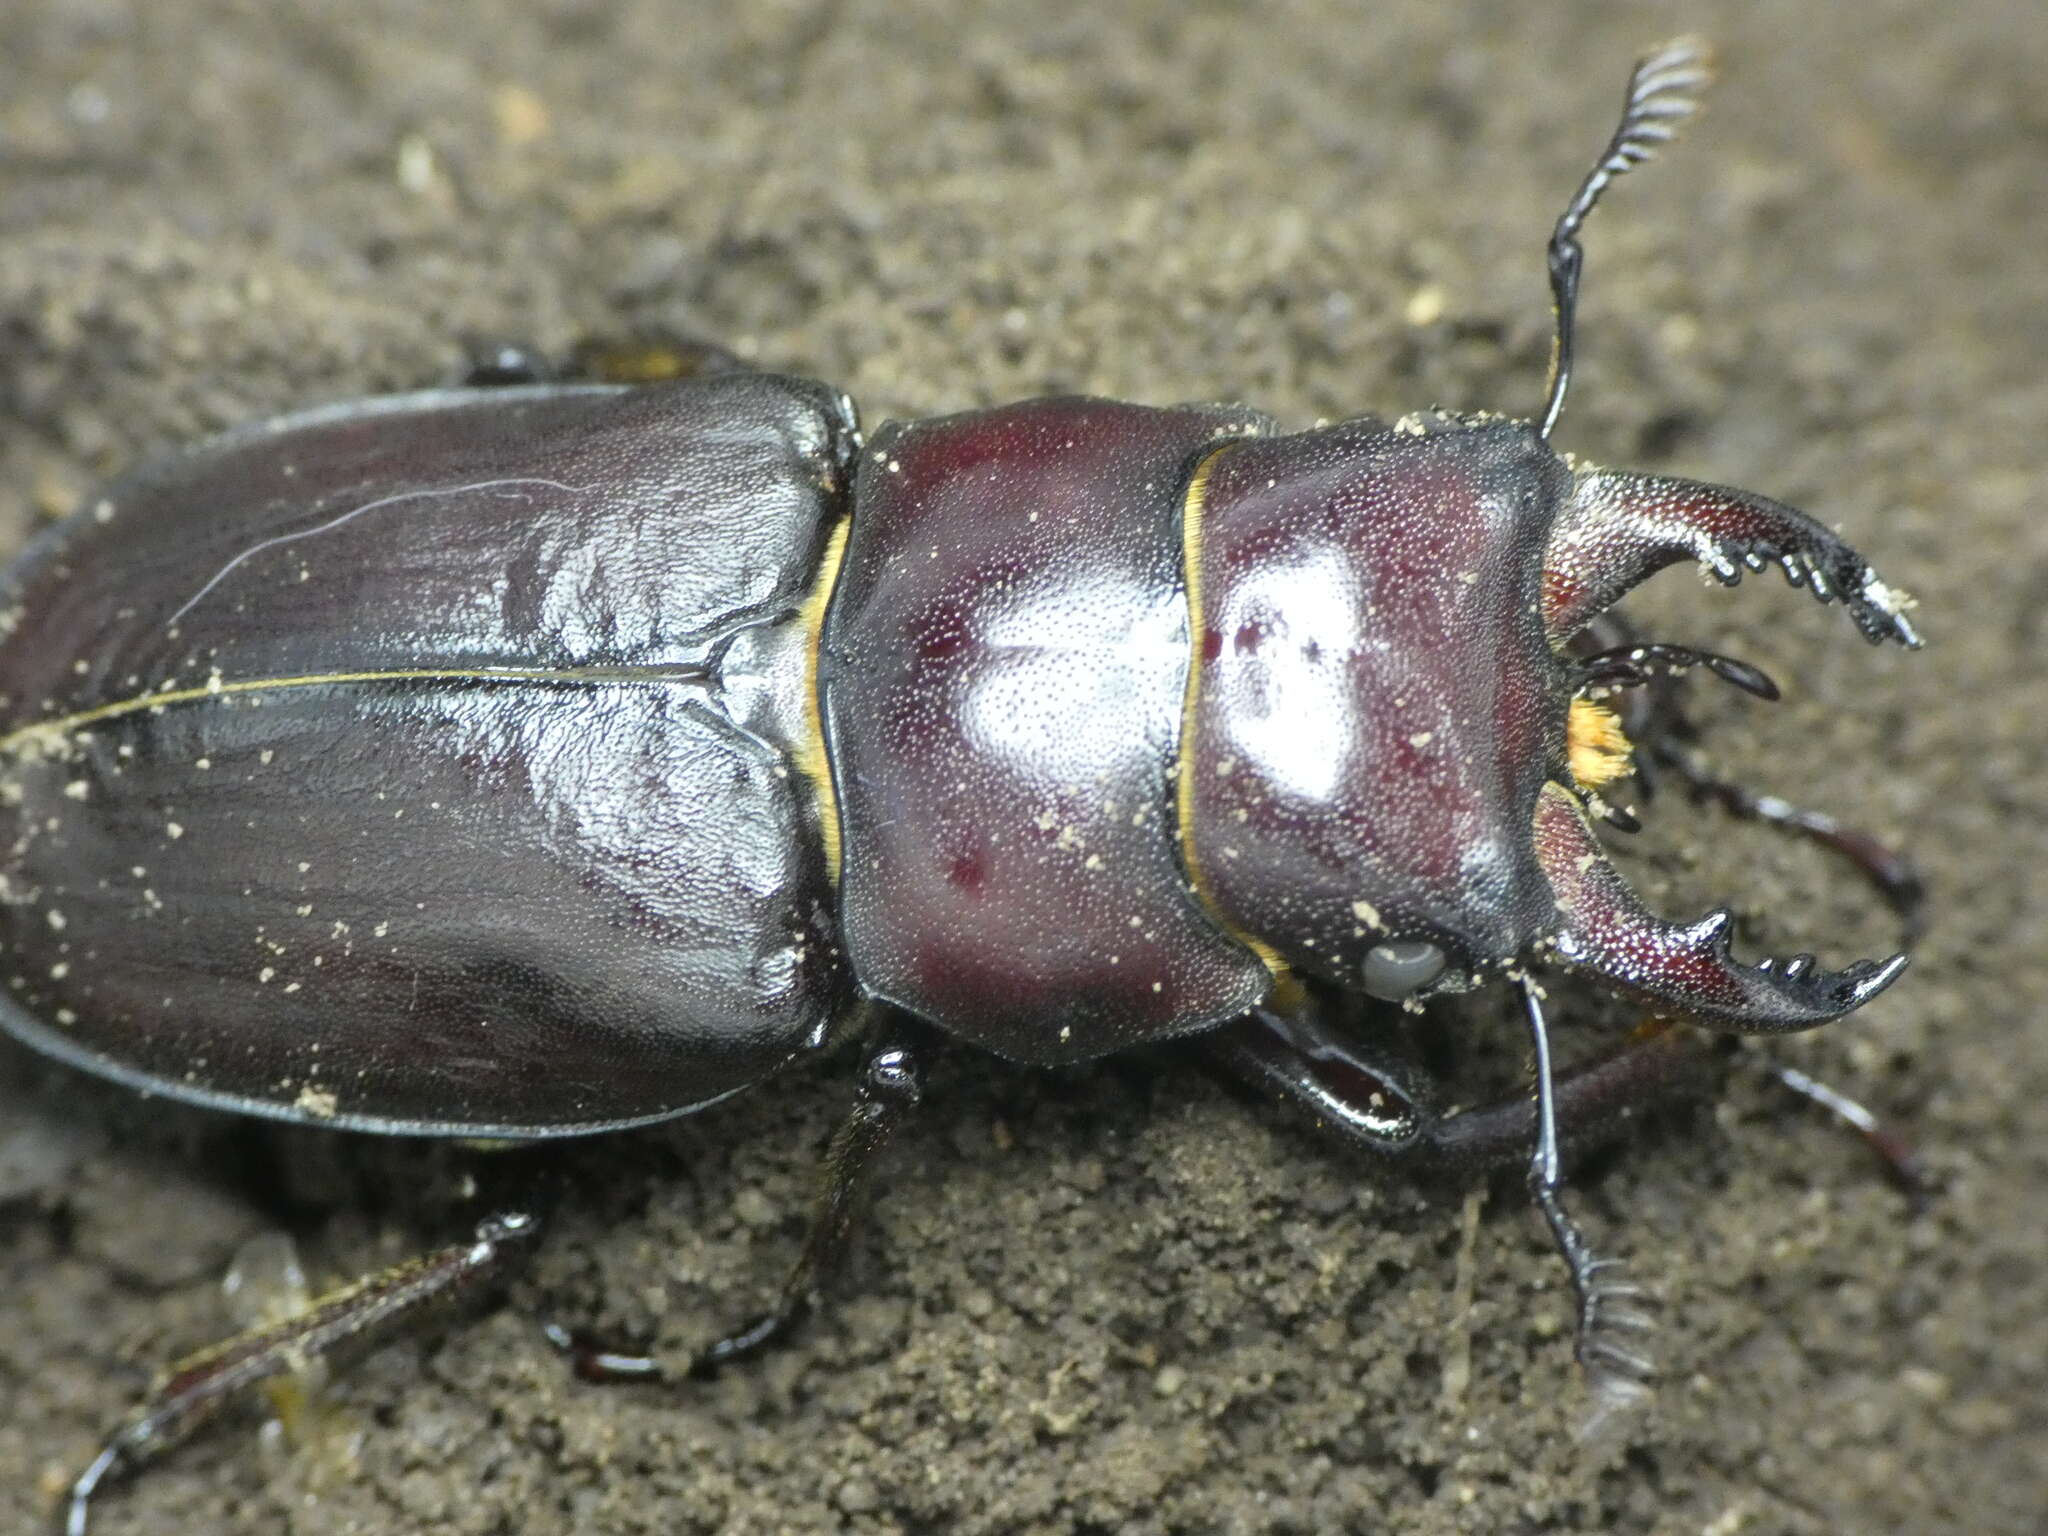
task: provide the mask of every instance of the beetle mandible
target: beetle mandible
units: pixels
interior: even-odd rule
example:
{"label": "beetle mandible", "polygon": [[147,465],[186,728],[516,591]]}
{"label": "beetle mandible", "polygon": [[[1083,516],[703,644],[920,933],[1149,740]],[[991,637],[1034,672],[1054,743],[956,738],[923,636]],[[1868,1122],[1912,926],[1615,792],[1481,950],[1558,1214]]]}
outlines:
{"label": "beetle mandible", "polygon": [[[1754,668],[1671,645],[1590,646],[1588,628],[1650,573],[1689,558],[1727,585],[1771,563],[1878,642],[1919,645],[1904,599],[1840,539],[1804,514],[1743,490],[1575,465],[1549,446],[1569,386],[1582,224],[1609,183],[1669,139],[1708,77],[1703,48],[1682,39],[1640,62],[1612,139],[1558,221],[1548,249],[1557,325],[1547,400],[1535,420],[1440,411],[1284,433],[1254,410],[1056,398],[861,431],[845,396],[805,380],[736,372],[648,387],[561,383],[442,390],[324,408],[235,431],[110,485],[6,574],[2,1023],[35,1049],[146,1092],[250,1114],[361,1131],[527,1141],[608,1131],[689,1113],[763,1080],[862,1022],[870,1042],[855,1108],[832,1143],[814,1232],[775,1309],[699,1358],[716,1365],[785,1333],[839,1260],[871,1161],[920,1097],[922,1039],[943,1035],[1041,1066],[1192,1036],[1233,1072],[1374,1151],[1477,1162],[1520,1153],[1576,1291],[1579,1360],[1624,1395],[1649,1371],[1624,1336],[1644,1321],[1562,1206],[1559,1128],[1622,1110],[1656,1083],[1673,1055],[1668,1028],[1563,1073],[1553,1068],[1535,965],[1576,967],[1667,1017],[1750,1034],[1811,1028],[1861,1007],[1906,963],[1738,962],[1725,911],[1679,926],[1646,912],[1605,856],[1592,828],[1631,748],[1604,697],[1694,663],[1767,693]],[[532,1213],[502,1213],[464,1242],[186,1363],[123,1425],[75,1487],[67,1521],[81,1532],[94,1489],[186,1433],[230,1394],[498,1265],[539,1229]],[[1444,1116],[1414,1072],[1343,1029],[1330,1000],[1354,994],[1409,1005],[1498,979],[1520,987],[1536,1065],[1534,1098]],[[581,1350],[592,1374],[653,1369]]]}

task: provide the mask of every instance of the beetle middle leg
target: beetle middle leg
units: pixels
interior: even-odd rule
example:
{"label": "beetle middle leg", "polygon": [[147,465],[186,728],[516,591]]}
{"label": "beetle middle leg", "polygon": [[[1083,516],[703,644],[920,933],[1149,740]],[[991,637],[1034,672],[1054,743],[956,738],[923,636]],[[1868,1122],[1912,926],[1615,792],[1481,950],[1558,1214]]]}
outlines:
{"label": "beetle middle leg", "polygon": [[[780,1342],[807,1317],[820,1290],[839,1272],[849,1253],[875,1162],[922,1099],[923,1067],[907,1031],[887,1033],[868,1053],[853,1106],[832,1137],[824,1162],[824,1178],[804,1247],[773,1308],[699,1350],[684,1367],[683,1375],[701,1379]],[[671,1370],[658,1358],[608,1349],[588,1335],[551,1323],[544,1328],[548,1337],[569,1359],[577,1375],[586,1380],[607,1383],[668,1380]]]}

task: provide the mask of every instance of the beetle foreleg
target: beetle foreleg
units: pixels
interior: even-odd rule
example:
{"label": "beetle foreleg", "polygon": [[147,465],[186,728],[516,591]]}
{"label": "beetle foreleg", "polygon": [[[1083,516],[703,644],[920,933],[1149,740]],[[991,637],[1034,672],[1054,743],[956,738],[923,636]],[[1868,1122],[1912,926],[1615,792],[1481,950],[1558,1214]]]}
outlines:
{"label": "beetle foreleg", "polygon": [[160,1378],[149,1395],[123,1422],[72,1486],[66,1509],[65,1536],[86,1536],[90,1501],[107,1479],[131,1472],[183,1441],[244,1391],[289,1372],[300,1372],[344,1346],[360,1348],[379,1342],[399,1324],[416,1318],[423,1308],[502,1271],[541,1232],[541,1219],[528,1212],[503,1212],[480,1222],[471,1238],[333,1291],[293,1318],[248,1331],[179,1362]]}
{"label": "beetle foreleg", "polygon": [[1836,1121],[1858,1134],[1880,1162],[1888,1179],[1905,1197],[1914,1213],[1925,1209],[1936,1193],[1935,1182],[1908,1136],[1857,1099],[1804,1072],[1774,1059],[1766,1052],[1754,1048],[1743,1052],[1738,1059],[1832,1116]]}
{"label": "beetle foreleg", "polygon": [[[1443,1114],[1436,1106],[1425,1074],[1386,1045],[1372,1046],[1337,1030],[1313,1008],[1285,1014],[1263,1007],[1200,1040],[1209,1057],[1228,1075],[1264,1093],[1276,1093],[1323,1129],[1375,1154],[1398,1160],[1422,1173],[1467,1172],[1505,1166],[1526,1157],[1536,1130],[1536,1108],[1525,1093]],[[1651,1101],[1679,1090],[1709,1062],[1693,1035],[1653,1019],[1609,1051],[1598,1053],[1555,1074],[1558,1129],[1565,1155],[1613,1138]]]}

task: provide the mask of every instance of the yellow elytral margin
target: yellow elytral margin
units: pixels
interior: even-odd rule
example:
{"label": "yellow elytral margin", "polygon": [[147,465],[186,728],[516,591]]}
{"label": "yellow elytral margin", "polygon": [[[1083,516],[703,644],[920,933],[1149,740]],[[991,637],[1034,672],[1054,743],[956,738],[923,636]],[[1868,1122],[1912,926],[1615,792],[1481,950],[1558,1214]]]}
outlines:
{"label": "yellow elytral margin", "polygon": [[561,684],[590,677],[623,678],[623,674],[563,669],[484,667],[455,669],[423,668],[293,675],[228,681],[216,678],[203,685],[142,694],[59,717],[28,723],[0,736],[0,754],[39,746],[54,753],[65,736],[105,721],[214,698],[341,684],[407,681],[504,682],[535,681]]}
{"label": "yellow elytral margin", "polygon": [[1632,772],[1633,747],[1626,736],[1616,713],[1605,705],[1577,696],[1570,701],[1567,725],[1567,751],[1569,770],[1581,790],[1595,791]]}
{"label": "yellow elytral margin", "polygon": [[1209,476],[1217,460],[1235,444],[1225,442],[1203,457],[1191,478],[1183,501],[1183,568],[1189,620],[1189,655],[1176,772],[1177,833],[1183,865],[1204,912],[1224,933],[1253,952],[1275,977],[1274,1001],[1286,1004],[1298,994],[1299,986],[1282,957],[1269,944],[1241,930],[1222,911],[1201,866],[1192,835],[1196,770],[1192,749],[1198,708],[1204,626],[1201,583],[1202,522]]}
{"label": "yellow elytral margin", "polygon": [[829,880],[837,887],[841,879],[843,848],[840,814],[826,744],[819,679],[824,620],[842,568],[852,519],[843,517],[829,533],[811,589],[799,609],[798,622],[804,627],[806,652],[804,709],[806,733],[794,754],[795,763],[816,796],[821,838]]}

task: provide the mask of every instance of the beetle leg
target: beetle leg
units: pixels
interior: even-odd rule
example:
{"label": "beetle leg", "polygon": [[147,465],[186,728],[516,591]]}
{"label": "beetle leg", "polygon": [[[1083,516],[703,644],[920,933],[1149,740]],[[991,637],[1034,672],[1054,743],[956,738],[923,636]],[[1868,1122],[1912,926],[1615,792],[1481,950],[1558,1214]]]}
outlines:
{"label": "beetle leg", "polygon": [[721,1366],[753,1355],[786,1337],[809,1313],[819,1291],[844,1265],[875,1161],[922,1098],[923,1067],[909,1046],[893,1041],[874,1050],[866,1063],[853,1109],[835,1132],[825,1158],[824,1183],[802,1254],[786,1282],[774,1309],[705,1347],[691,1360],[687,1374],[700,1378],[714,1374]]}
{"label": "beetle leg", "polygon": [[[1323,1129],[1371,1152],[1427,1173],[1467,1172],[1499,1167],[1526,1157],[1537,1127],[1536,1108],[1526,1093],[1445,1113],[1436,1107],[1426,1074],[1386,1043],[1370,1044],[1335,1028],[1312,1007],[1286,1013],[1262,1007],[1199,1039],[1204,1052],[1225,1074],[1263,1094],[1276,1094]],[[1681,1089],[1709,1060],[1690,1033],[1655,1018],[1614,1046],[1554,1074],[1558,1130],[1565,1154],[1615,1137],[1650,1100]]]}
{"label": "beetle leg", "polygon": [[[845,1263],[875,1161],[922,1099],[922,1066],[910,1045],[894,1038],[870,1051],[853,1108],[834,1134],[826,1155],[823,1184],[803,1251],[772,1309],[703,1348],[686,1364],[684,1375],[700,1379],[714,1375],[722,1366],[752,1356],[783,1339],[808,1316],[817,1295]],[[610,1349],[590,1335],[552,1323],[543,1328],[550,1341],[569,1358],[573,1371],[584,1380],[605,1384],[668,1380],[670,1369],[657,1357]]]}
{"label": "beetle leg", "polygon": [[1745,1064],[1833,1116],[1840,1123],[1857,1133],[1878,1159],[1889,1181],[1905,1198],[1914,1214],[1924,1210],[1936,1194],[1936,1183],[1907,1135],[1855,1098],[1806,1073],[1777,1060],[1764,1051],[1749,1048],[1739,1056]]}
{"label": "beetle leg", "polygon": [[802,1254],[784,1286],[774,1309],[704,1348],[690,1363],[689,1375],[700,1378],[714,1374],[721,1366],[751,1356],[782,1339],[809,1314],[820,1289],[841,1269],[847,1257],[875,1161],[922,1099],[923,1069],[913,1049],[901,1039],[889,1039],[871,1052],[863,1072],[854,1106],[833,1137],[826,1156],[824,1183]]}
{"label": "beetle leg", "polygon": [[1677,741],[1667,739],[1650,748],[1658,767],[1679,780],[1696,803],[1711,803],[1736,818],[1762,822],[1808,839],[1849,862],[1895,912],[1901,924],[1903,948],[1911,949],[1924,934],[1927,922],[1925,882],[1911,858],[1867,833],[1845,825],[1827,814],[1802,808],[1774,795],[1757,794],[1709,772],[1696,754]]}
{"label": "beetle leg", "polygon": [[1560,1194],[1569,1150],[1611,1136],[1652,1097],[1675,1086],[1706,1058],[1686,1033],[1654,1019],[1616,1048],[1561,1071],[1553,1069],[1542,1011],[1533,983],[1522,987],[1537,1063],[1535,1099],[1524,1094],[1444,1115],[1428,1105],[1422,1075],[1394,1054],[1371,1050],[1335,1031],[1313,1009],[1287,1014],[1262,1008],[1203,1039],[1212,1057],[1235,1077],[1284,1097],[1308,1113],[1320,1127],[1374,1152],[1435,1168],[1480,1169],[1527,1158],[1530,1190],[1571,1273],[1578,1308],[1577,1355],[1607,1411],[1641,1396],[1652,1364],[1616,1335],[1647,1330],[1650,1320],[1632,1304],[1641,1294],[1617,1278],[1618,1263],[1595,1255],[1564,1208]]}
{"label": "beetle leg", "polygon": [[146,1399],[123,1421],[71,1487],[66,1509],[65,1536],[85,1536],[91,1499],[107,1480],[129,1473],[183,1441],[242,1392],[286,1373],[300,1372],[343,1346],[359,1348],[379,1342],[401,1322],[413,1320],[423,1308],[500,1273],[538,1237],[542,1221],[530,1212],[512,1210],[483,1220],[468,1240],[403,1263],[317,1299],[306,1311],[282,1322],[250,1330],[177,1363],[159,1379]]}

